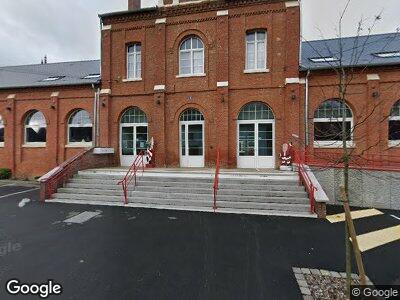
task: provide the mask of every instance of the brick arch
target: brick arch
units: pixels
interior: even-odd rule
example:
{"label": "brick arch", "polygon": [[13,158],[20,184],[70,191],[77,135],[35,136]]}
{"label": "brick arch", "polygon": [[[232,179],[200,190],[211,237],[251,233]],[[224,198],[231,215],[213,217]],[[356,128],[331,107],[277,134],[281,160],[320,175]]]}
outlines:
{"label": "brick arch", "polygon": [[240,113],[245,106],[250,104],[253,103],[261,103],[265,105],[270,108],[274,116],[274,120],[278,119],[278,116],[272,105],[270,105],[268,101],[262,100],[253,100],[246,102],[240,106],[234,109],[233,114],[235,116],[235,120],[238,120],[238,117]]}
{"label": "brick arch", "polygon": [[118,117],[116,121],[119,125],[121,122],[122,116],[130,109],[132,108],[136,108],[140,110],[146,115],[147,121],[149,124],[151,120],[150,115],[151,117],[151,113],[143,109],[139,106],[135,105],[130,105],[132,106],[123,107],[125,108],[121,109],[118,115]]}
{"label": "brick arch", "polygon": [[206,51],[208,47],[209,44],[210,46],[210,39],[201,31],[197,29],[187,29],[189,30],[185,30],[178,34],[174,41],[173,46],[174,50],[178,52],[178,56],[179,54],[179,49],[182,42],[191,36],[195,36],[201,39],[203,43],[205,48],[204,50]]}
{"label": "brick arch", "polygon": [[25,125],[25,122],[27,118],[31,113],[36,112],[40,112],[42,113],[44,117],[46,122],[46,127],[49,123],[49,121],[47,117],[46,116],[46,115],[42,110],[33,108],[34,109],[29,109],[23,113],[22,117],[20,121],[20,124]]}
{"label": "brick arch", "polygon": [[196,109],[202,113],[205,122],[209,122],[211,121],[210,117],[211,117],[209,113],[207,112],[206,108],[198,104],[192,103],[188,103],[182,105],[176,109],[172,122],[175,122],[180,120],[180,116],[181,116],[183,112],[191,108]]}
{"label": "brick arch", "polygon": [[86,111],[89,115],[91,119],[93,125],[94,120],[93,115],[93,113],[89,111],[88,110],[81,107],[77,107],[79,108],[74,108],[68,111],[65,115],[64,120],[63,118],[64,124],[68,124],[71,117],[73,113],[75,113],[77,111],[82,110]]}
{"label": "brick arch", "polygon": [[[327,98],[329,99],[324,99],[319,101],[318,104],[313,107],[312,114],[312,119],[314,119],[315,113],[318,108],[324,103],[328,101],[340,101],[340,99],[338,98]],[[350,102],[347,100],[344,101],[347,107],[351,110],[352,114],[353,121],[355,122],[356,118],[357,118],[356,109],[354,105]]]}

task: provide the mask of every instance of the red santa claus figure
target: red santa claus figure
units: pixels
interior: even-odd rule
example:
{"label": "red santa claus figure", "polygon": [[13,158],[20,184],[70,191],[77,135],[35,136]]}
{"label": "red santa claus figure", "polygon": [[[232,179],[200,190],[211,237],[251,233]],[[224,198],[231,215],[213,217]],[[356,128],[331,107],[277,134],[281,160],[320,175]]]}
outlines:
{"label": "red santa claus figure", "polygon": [[279,155],[281,162],[280,170],[287,171],[292,171],[293,150],[293,147],[291,142],[290,142],[282,145],[282,149]]}

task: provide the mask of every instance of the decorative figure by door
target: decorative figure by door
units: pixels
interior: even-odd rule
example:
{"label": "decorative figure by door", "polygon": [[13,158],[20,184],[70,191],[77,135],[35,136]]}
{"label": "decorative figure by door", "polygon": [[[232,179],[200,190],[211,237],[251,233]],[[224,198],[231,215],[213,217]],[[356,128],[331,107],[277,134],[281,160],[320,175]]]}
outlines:
{"label": "decorative figure by door", "polygon": [[287,143],[284,143],[282,146],[282,150],[279,156],[280,156],[281,162],[280,170],[285,171],[291,171],[293,170],[292,166],[293,152],[293,147],[291,142]]}

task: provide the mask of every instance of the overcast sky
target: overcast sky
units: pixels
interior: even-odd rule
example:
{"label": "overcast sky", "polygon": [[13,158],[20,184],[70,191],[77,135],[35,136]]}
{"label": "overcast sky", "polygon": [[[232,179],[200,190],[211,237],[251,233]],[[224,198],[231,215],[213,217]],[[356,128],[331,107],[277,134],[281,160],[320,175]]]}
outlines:
{"label": "overcast sky", "polygon": [[[73,60],[99,59],[99,13],[126,10],[128,0],[0,0],[0,66],[39,63],[42,57],[47,54],[49,62],[53,62]],[[400,0],[352,0],[345,19],[344,34],[346,36],[355,34],[357,21],[361,18],[365,18],[370,24],[374,17],[382,11],[382,19],[374,29],[374,33],[391,32],[400,27]],[[302,0],[303,10],[303,37],[308,40],[319,39],[322,31],[324,38],[335,37],[338,18],[347,0]],[[150,6],[155,2],[151,0],[144,0],[144,6]]]}

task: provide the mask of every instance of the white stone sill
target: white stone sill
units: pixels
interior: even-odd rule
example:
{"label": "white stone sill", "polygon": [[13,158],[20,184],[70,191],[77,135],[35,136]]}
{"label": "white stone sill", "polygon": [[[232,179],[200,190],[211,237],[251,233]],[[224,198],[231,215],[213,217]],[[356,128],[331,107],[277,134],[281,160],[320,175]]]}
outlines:
{"label": "white stone sill", "polygon": [[93,144],[91,143],[71,143],[66,145],[65,144],[65,148],[89,148],[93,146]]}
{"label": "white stone sill", "polygon": [[128,82],[138,82],[142,81],[142,78],[126,78],[128,79],[124,79],[121,81],[125,83]]}
{"label": "white stone sill", "polygon": [[176,75],[176,78],[183,78],[198,77],[204,77],[207,75],[204,73],[200,73],[202,74],[188,74]]}
{"label": "white stone sill", "polygon": [[390,140],[388,144],[389,147],[394,148],[400,148],[400,140]]}
{"label": "white stone sill", "polygon": [[[322,141],[318,142],[314,141],[314,148],[318,148],[335,149],[343,149],[343,145],[342,142],[334,141]],[[347,142],[347,148],[355,148],[355,143],[351,141]]]}
{"label": "white stone sill", "polygon": [[46,148],[46,143],[25,143],[27,144],[23,144],[22,147],[23,148]]}
{"label": "white stone sill", "polygon": [[0,148],[4,148],[4,142],[0,142]]}
{"label": "white stone sill", "polygon": [[246,74],[261,73],[268,73],[271,71],[268,69],[255,69],[251,70],[245,69],[243,72]]}

